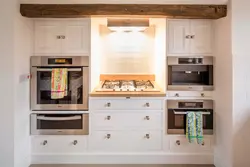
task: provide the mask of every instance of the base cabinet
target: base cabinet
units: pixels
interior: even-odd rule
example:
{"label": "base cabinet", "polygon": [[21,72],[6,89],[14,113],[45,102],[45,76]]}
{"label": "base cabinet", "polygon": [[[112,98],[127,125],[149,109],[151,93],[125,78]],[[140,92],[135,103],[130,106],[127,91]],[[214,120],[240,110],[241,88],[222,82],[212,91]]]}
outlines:
{"label": "base cabinet", "polygon": [[132,152],[151,151],[161,151],[162,149],[162,132],[160,131],[94,131],[91,136],[90,139],[90,148],[89,146],[90,151],[107,152],[113,152],[111,151],[120,152],[124,152],[128,151]]}

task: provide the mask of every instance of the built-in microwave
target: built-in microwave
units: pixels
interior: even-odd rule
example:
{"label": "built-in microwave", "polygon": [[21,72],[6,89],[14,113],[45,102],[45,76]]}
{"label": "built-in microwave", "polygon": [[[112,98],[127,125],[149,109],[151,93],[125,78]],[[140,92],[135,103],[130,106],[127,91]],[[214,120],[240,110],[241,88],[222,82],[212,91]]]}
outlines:
{"label": "built-in microwave", "polygon": [[89,114],[85,113],[87,114],[31,114],[31,134],[34,135],[88,135],[89,133]]}
{"label": "built-in microwave", "polygon": [[166,109],[167,125],[166,123],[167,134],[183,134],[183,136],[186,132],[186,114],[189,112],[201,112],[203,117],[202,124],[203,122],[203,133],[207,135],[212,135],[213,133],[213,101],[211,100],[167,100],[166,103],[167,108]]}
{"label": "built-in microwave", "polygon": [[207,57],[168,57],[167,60],[167,76],[168,74],[167,89],[170,90],[179,90],[190,91],[194,90],[196,91],[213,90],[213,57],[209,56]]}
{"label": "built-in microwave", "polygon": [[[68,110],[66,111],[75,110],[79,110],[84,111],[88,110],[89,83],[89,60],[88,56],[81,56],[65,57],[61,56],[59,57],[35,56],[31,56],[31,76],[32,74],[31,81],[31,110],[44,110],[48,111],[59,110]],[[52,70],[56,68],[62,68],[67,69],[67,95],[60,99],[55,99],[51,98],[52,91],[51,87],[52,77]]]}

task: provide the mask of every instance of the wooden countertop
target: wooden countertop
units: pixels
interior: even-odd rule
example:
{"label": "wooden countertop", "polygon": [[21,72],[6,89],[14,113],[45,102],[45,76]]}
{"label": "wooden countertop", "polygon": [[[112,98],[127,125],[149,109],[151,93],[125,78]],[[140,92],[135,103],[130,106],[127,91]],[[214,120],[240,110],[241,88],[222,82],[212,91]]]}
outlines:
{"label": "wooden countertop", "polygon": [[98,92],[94,91],[90,93],[90,97],[165,97],[166,95],[166,93],[162,92]]}

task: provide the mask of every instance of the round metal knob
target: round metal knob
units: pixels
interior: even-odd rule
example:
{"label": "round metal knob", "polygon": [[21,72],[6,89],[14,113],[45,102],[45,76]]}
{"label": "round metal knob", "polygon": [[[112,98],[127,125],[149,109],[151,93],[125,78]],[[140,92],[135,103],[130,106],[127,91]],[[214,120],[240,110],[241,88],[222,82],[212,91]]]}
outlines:
{"label": "round metal knob", "polygon": [[106,119],[107,120],[111,120],[111,116],[107,116]]}
{"label": "round metal knob", "polygon": [[204,146],[205,146],[205,145],[204,141],[201,145]]}
{"label": "round metal knob", "polygon": [[150,117],[149,116],[145,116],[145,120],[150,120]]}
{"label": "round metal knob", "polygon": [[74,140],[73,143],[73,145],[77,145],[78,141],[76,140]]}
{"label": "round metal knob", "polygon": [[179,94],[177,93],[176,92],[175,97],[179,97]]}
{"label": "round metal knob", "polygon": [[106,137],[108,139],[112,138],[111,137],[111,134],[107,134]]}
{"label": "round metal knob", "polygon": [[148,134],[146,134],[145,137],[146,139],[150,139],[150,135]]}
{"label": "round metal knob", "polygon": [[181,144],[179,139],[178,141],[177,139],[176,144],[179,145]]}
{"label": "round metal knob", "polygon": [[47,140],[44,140],[42,144],[45,145],[47,145],[48,141],[47,143]]}
{"label": "round metal knob", "polygon": [[204,97],[206,95],[203,93],[201,93],[201,97]]}
{"label": "round metal knob", "polygon": [[109,107],[111,106],[111,103],[107,103],[106,106]]}
{"label": "round metal knob", "polygon": [[146,107],[150,107],[150,104],[148,103],[145,104]]}

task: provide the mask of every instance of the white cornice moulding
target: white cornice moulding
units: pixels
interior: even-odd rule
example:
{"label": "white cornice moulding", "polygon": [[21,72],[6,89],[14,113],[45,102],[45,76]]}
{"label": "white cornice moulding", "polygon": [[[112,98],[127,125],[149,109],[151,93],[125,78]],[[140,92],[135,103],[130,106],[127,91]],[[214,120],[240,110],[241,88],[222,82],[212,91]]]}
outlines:
{"label": "white cornice moulding", "polygon": [[228,0],[20,0],[21,3],[26,4],[227,4]]}

